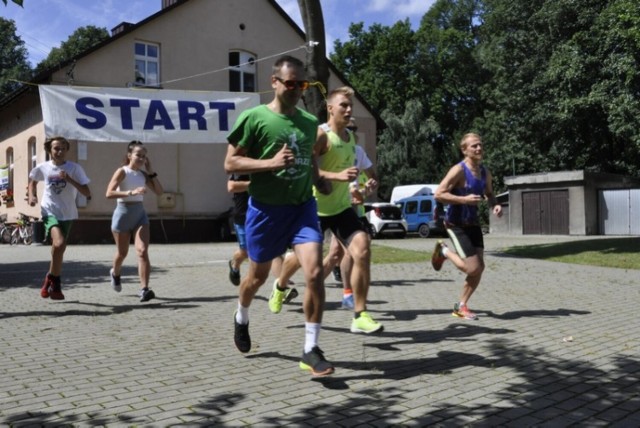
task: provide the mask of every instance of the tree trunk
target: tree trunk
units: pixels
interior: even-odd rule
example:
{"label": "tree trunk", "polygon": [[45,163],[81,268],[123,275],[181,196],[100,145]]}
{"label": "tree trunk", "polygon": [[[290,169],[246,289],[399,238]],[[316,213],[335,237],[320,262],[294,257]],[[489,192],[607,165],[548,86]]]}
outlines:
{"label": "tree trunk", "polygon": [[[308,48],[306,61],[307,73],[307,78],[312,82],[318,82],[322,85],[314,84],[304,94],[303,99],[306,109],[310,112],[318,117],[321,122],[325,122],[327,118],[325,98],[326,94],[322,92],[328,87],[329,71],[326,56],[326,46],[323,15],[320,0],[298,0],[300,10],[306,35],[306,40]],[[318,43],[315,46],[309,47],[312,43]]]}

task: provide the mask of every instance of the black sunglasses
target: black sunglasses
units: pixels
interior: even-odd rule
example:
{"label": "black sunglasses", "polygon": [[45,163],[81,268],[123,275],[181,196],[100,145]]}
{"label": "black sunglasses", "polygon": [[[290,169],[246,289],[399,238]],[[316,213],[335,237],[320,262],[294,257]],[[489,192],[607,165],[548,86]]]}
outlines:
{"label": "black sunglasses", "polygon": [[297,80],[284,80],[278,76],[274,76],[274,78],[285,86],[287,90],[293,90],[297,88],[301,89],[302,90],[306,90],[309,86],[309,81],[305,80],[295,81]]}

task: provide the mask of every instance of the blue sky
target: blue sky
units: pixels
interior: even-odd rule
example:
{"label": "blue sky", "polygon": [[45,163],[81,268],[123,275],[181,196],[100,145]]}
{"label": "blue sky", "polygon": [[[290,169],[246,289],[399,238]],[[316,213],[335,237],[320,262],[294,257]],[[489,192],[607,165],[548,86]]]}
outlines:
{"label": "blue sky", "polygon": [[[92,25],[109,29],[124,21],[136,23],[157,12],[161,7],[161,0],[24,0],[24,8],[19,7],[9,1],[6,7],[0,3],[0,16],[15,21],[20,38],[24,41],[29,52],[29,59],[34,66],[48,55],[49,51],[67,39],[78,27]],[[348,27],[351,22],[364,22],[366,28],[373,24],[392,25],[397,21],[409,18],[414,29],[418,28],[420,20],[435,0],[321,0],[328,48],[332,48],[334,40],[346,41],[348,37]],[[281,7],[303,28],[300,18],[297,0],[277,0]]]}

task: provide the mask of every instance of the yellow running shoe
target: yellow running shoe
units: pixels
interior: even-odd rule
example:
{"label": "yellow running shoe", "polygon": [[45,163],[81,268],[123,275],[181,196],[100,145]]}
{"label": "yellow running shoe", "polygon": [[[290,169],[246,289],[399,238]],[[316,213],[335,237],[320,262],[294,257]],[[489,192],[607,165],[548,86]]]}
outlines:
{"label": "yellow running shoe", "polygon": [[383,326],[381,323],[374,321],[369,313],[363,310],[358,318],[353,318],[350,331],[353,333],[362,333],[369,334],[383,331]]}
{"label": "yellow running shoe", "polygon": [[287,293],[286,289],[282,291],[278,289],[278,282],[276,278],[273,285],[273,289],[271,295],[269,299],[269,308],[272,313],[277,314],[281,312],[282,306]]}

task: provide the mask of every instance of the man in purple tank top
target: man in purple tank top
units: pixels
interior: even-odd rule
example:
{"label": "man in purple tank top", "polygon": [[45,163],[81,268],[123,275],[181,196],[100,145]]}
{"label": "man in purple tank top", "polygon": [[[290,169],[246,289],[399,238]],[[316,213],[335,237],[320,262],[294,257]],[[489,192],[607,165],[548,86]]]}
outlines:
{"label": "man in purple tank top", "polygon": [[470,133],[461,138],[460,146],[464,159],[450,169],[436,190],[435,197],[437,201],[449,206],[445,219],[445,226],[454,248],[450,248],[441,240],[437,241],[432,257],[432,264],[436,272],[440,270],[444,262],[448,259],[461,271],[466,274],[462,293],[459,302],[455,303],[452,315],[469,320],[477,320],[477,315],[468,308],[468,301],[478,286],[485,266],[483,258],[484,248],[483,236],[478,215],[478,205],[486,197],[494,215],[500,217],[503,209],[497,202],[493,192],[491,172],[482,164],[483,152],[483,144],[479,135]]}

